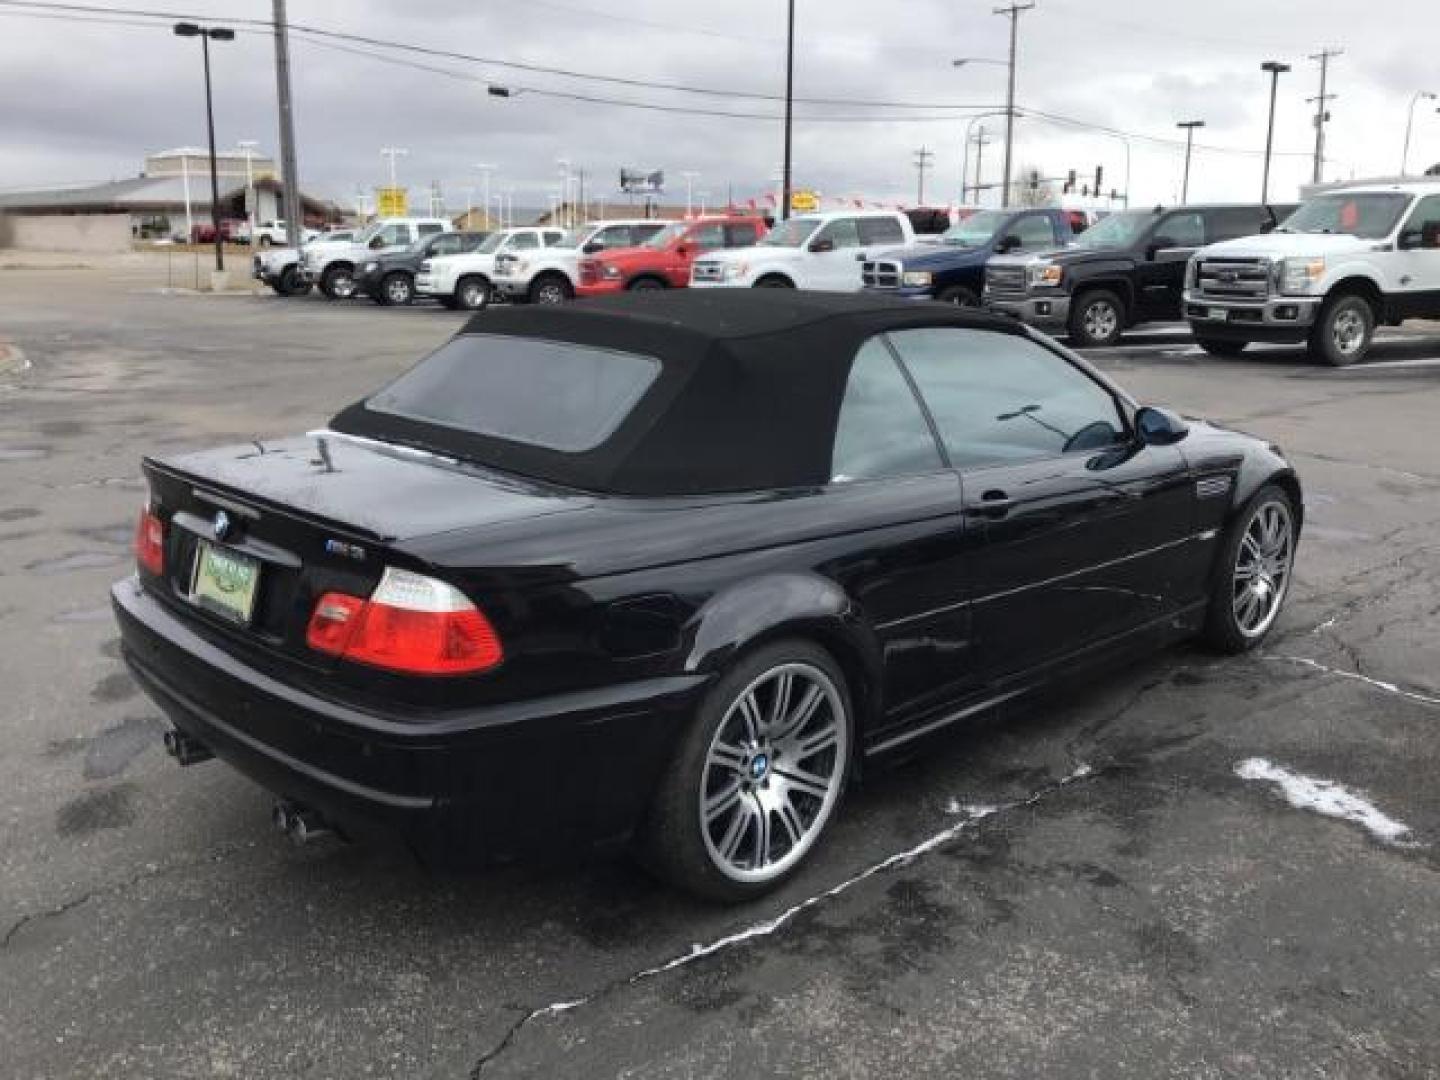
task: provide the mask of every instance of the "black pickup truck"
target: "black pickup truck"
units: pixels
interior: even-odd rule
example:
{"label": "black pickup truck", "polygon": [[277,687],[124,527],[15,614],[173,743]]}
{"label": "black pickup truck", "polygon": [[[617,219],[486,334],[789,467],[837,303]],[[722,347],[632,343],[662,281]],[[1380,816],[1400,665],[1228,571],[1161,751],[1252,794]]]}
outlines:
{"label": "black pickup truck", "polygon": [[1180,320],[1185,272],[1190,256],[1210,243],[1271,231],[1294,207],[1255,205],[1191,205],[1168,209],[1163,207],[1114,213],[1083,233],[1067,248],[1030,254],[997,256],[987,262],[984,304],[996,312],[1013,315],[1040,329],[1068,332],[1072,343],[1081,346],[1107,346],[1116,343],[1126,328],[1150,320]]}
{"label": "black pickup truck", "polygon": [[408,305],[415,299],[415,276],[422,262],[431,257],[465,253],[476,249],[490,233],[485,231],[439,232],[422,237],[403,250],[374,254],[362,264],[356,276],[356,289],[383,305]]}

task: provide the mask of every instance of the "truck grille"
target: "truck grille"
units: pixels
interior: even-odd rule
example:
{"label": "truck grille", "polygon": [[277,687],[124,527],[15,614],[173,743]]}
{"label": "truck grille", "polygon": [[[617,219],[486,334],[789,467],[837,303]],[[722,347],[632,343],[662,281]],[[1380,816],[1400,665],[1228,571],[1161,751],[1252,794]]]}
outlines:
{"label": "truck grille", "polygon": [[1269,294],[1271,265],[1268,259],[1211,257],[1200,260],[1196,267],[1195,289],[1200,297],[1215,299],[1263,299]]}
{"label": "truck grille", "polygon": [[1015,266],[990,266],[986,268],[986,292],[990,297],[1003,299],[1012,298],[1023,298],[1026,294],[1026,268],[1022,265]]}
{"label": "truck grille", "polygon": [[692,279],[696,281],[718,282],[723,279],[723,263],[698,261],[692,264]]}
{"label": "truck grille", "polygon": [[892,261],[865,261],[862,266],[862,282],[865,286],[875,288],[898,288],[901,282],[902,267],[900,263]]}

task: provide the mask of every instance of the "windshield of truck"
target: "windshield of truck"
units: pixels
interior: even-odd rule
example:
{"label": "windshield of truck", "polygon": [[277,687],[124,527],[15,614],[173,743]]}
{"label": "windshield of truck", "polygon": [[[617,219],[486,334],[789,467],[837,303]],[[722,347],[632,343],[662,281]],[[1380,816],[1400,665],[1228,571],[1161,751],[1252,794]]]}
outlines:
{"label": "windshield of truck", "polygon": [[1338,193],[1318,196],[1301,205],[1276,231],[1295,233],[1326,233],[1347,234],[1366,239],[1378,239],[1387,236],[1398,222],[1410,198],[1408,194],[1396,192],[1356,194]]}
{"label": "windshield of truck", "polygon": [[1119,249],[1131,247],[1158,218],[1156,213],[1148,211],[1129,211],[1112,214],[1086,231],[1073,242],[1077,247],[1100,249]]}
{"label": "windshield of truck", "polygon": [[668,225],[643,242],[643,246],[657,250],[666,248],[673,242],[684,236],[691,224],[685,222],[675,222]]}
{"label": "windshield of truck", "polygon": [[491,233],[474,251],[475,253],[486,254],[491,254],[497,251],[504,242],[511,234],[503,231]]}
{"label": "windshield of truck", "polygon": [[777,223],[764,239],[760,241],[760,246],[771,246],[793,248],[801,247],[820,226],[821,222],[817,219],[800,217]]}
{"label": "windshield of truck", "polygon": [[939,238],[940,242],[950,245],[969,248],[982,246],[988,243],[1011,215],[1005,212],[993,211],[983,211],[975,214],[945,231]]}
{"label": "windshield of truck", "polygon": [[354,242],[358,244],[367,244],[369,240],[379,233],[385,227],[382,222],[377,221],[367,226],[358,233],[354,238]]}

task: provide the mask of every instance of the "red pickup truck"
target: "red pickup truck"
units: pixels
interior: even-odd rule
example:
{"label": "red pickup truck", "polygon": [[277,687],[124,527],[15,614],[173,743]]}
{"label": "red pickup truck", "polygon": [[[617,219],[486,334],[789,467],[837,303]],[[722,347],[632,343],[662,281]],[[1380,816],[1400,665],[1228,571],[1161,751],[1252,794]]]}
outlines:
{"label": "red pickup truck", "polygon": [[766,234],[766,225],[760,217],[736,215],[705,217],[673,222],[641,246],[611,250],[597,256],[582,258],[578,267],[578,281],[574,290],[577,297],[596,296],[628,290],[679,288],[689,284],[691,262],[699,255],[716,249],[747,247],[757,244]]}

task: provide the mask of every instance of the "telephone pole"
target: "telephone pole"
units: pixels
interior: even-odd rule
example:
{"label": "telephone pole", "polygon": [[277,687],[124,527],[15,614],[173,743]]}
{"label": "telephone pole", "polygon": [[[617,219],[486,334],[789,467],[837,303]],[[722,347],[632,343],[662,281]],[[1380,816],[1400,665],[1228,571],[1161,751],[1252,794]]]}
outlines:
{"label": "telephone pole", "polygon": [[926,170],[932,167],[933,153],[923,146],[914,152],[914,161],[918,176],[917,206],[924,206],[925,176]]}
{"label": "telephone pole", "polygon": [[1019,14],[1036,7],[1034,0],[1027,2],[1014,2],[1007,7],[995,8],[992,13],[1010,18],[1010,31],[1006,112],[1006,128],[1002,186],[1002,207],[1008,208],[1010,204],[1010,184],[1012,169],[1013,141],[1015,114],[1016,61]]}
{"label": "telephone pole", "polygon": [[1312,181],[1317,184],[1321,182],[1324,161],[1325,125],[1329,118],[1327,102],[1337,96],[1326,92],[1329,58],[1343,55],[1344,49],[1332,48],[1310,55],[1308,59],[1320,61],[1320,88],[1318,96],[1307,100],[1318,104],[1315,120],[1316,135]]}
{"label": "telephone pole", "polygon": [[782,220],[788,219],[790,214],[792,175],[793,84],[794,80],[794,40],[795,0],[788,0],[785,104],[784,117],[784,140],[781,203],[778,214]]}
{"label": "telephone pole", "polygon": [[976,149],[976,164],[973,190],[976,203],[979,204],[983,193],[983,154],[985,146],[989,145],[991,141],[983,124],[976,133],[973,139]]}
{"label": "telephone pole", "polygon": [[298,250],[303,233],[303,211],[299,188],[290,83],[290,73],[286,0],[273,0],[273,17],[283,195],[283,211],[286,228],[288,246]]}
{"label": "telephone pole", "polygon": [[1186,133],[1186,144],[1180,205],[1185,205],[1188,201],[1188,189],[1193,143],[1194,129],[1206,127],[1206,121],[1197,119],[1177,123],[1177,127],[1184,129]]}

